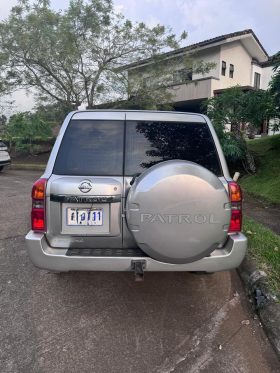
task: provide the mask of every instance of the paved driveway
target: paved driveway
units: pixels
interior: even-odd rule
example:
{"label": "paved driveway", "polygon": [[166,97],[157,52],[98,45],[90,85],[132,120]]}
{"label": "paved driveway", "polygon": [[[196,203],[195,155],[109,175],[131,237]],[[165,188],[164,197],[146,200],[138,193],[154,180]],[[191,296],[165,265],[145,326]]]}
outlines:
{"label": "paved driveway", "polygon": [[256,373],[279,372],[280,365],[257,320],[253,317],[237,273],[233,271],[214,274],[209,276],[184,273],[146,273],[144,283],[134,283],[132,273],[71,273],[56,275],[35,268],[29,261],[24,244],[24,236],[29,226],[30,192],[32,183],[39,175],[33,172],[6,170],[0,176],[0,305],[1,309],[0,324],[0,372],[22,373],[91,372],[225,372],[229,373],[252,372]]}

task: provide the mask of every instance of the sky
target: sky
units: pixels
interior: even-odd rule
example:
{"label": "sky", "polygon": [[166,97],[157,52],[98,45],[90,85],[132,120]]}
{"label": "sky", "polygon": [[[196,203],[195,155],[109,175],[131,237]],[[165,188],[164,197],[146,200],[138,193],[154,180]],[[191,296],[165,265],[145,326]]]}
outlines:
{"label": "sky", "polygon": [[[183,46],[202,41],[220,35],[251,28],[257,36],[270,56],[280,50],[280,0],[168,0],[114,0],[116,10],[122,13],[129,19],[133,21],[142,21],[146,23],[151,27],[159,23],[171,27],[178,36],[184,31],[188,31],[188,38],[184,42]],[[0,21],[7,17],[12,6],[16,4],[18,0],[0,0]],[[16,97],[20,107],[24,105],[29,107],[32,103],[32,96],[26,98],[24,92],[20,92]],[[66,0],[51,0],[52,7],[56,9],[64,9],[70,1]]]}

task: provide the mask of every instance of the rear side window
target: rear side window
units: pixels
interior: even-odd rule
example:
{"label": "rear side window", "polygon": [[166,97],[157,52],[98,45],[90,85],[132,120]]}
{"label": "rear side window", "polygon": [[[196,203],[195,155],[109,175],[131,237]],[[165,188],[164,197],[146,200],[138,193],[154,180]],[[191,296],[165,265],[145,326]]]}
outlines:
{"label": "rear side window", "polygon": [[130,176],[141,172],[159,162],[176,159],[191,161],[199,164],[208,169],[218,176],[222,175],[221,167],[218,156],[215,144],[208,126],[206,123],[158,122],[132,122],[127,122],[126,129],[125,175]]}
{"label": "rear side window", "polygon": [[60,175],[75,175],[104,176],[108,175],[115,176],[122,176],[123,172],[123,152],[124,130],[124,124],[122,121],[86,120],[72,120],[69,124],[63,138],[56,160],[53,173]]}

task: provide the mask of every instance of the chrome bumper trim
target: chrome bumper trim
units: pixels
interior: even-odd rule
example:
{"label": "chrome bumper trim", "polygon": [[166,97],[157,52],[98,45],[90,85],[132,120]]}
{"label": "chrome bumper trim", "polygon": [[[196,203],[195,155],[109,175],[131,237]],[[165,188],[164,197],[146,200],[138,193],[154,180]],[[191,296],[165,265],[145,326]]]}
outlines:
{"label": "chrome bumper trim", "polygon": [[[40,268],[57,271],[131,271],[131,261],[140,259],[136,257],[96,257],[66,256],[67,249],[56,249],[49,246],[44,234],[31,231],[25,236],[28,251],[30,258],[34,265]],[[245,257],[247,246],[247,238],[241,233],[231,234],[225,245],[222,249],[218,249],[211,253],[211,255],[194,262],[185,264],[170,264],[157,261],[149,257],[145,257],[146,265],[145,271],[199,271],[214,272],[227,270],[235,268],[239,266]]]}

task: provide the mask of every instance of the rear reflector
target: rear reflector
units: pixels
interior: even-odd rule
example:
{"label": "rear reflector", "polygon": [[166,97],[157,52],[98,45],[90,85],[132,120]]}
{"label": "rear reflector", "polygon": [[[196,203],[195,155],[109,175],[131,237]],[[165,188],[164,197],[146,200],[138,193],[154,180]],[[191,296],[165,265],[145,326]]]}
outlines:
{"label": "rear reflector", "polygon": [[231,215],[231,219],[230,223],[229,232],[240,232],[242,227],[242,211],[240,210],[232,210]]}
{"label": "rear reflector", "polygon": [[240,232],[242,228],[242,192],[240,186],[235,182],[229,182],[229,192],[231,204],[231,217],[229,229],[228,233],[239,232]]}
{"label": "rear reflector", "polygon": [[31,214],[32,226],[32,230],[37,231],[45,231],[45,213],[44,209],[34,209],[33,207]]}
{"label": "rear reflector", "polygon": [[37,180],[34,184],[32,190],[32,201],[31,222],[32,230],[41,232],[45,232],[46,230],[45,211],[45,195],[46,191],[47,179],[42,178],[42,179]]}

